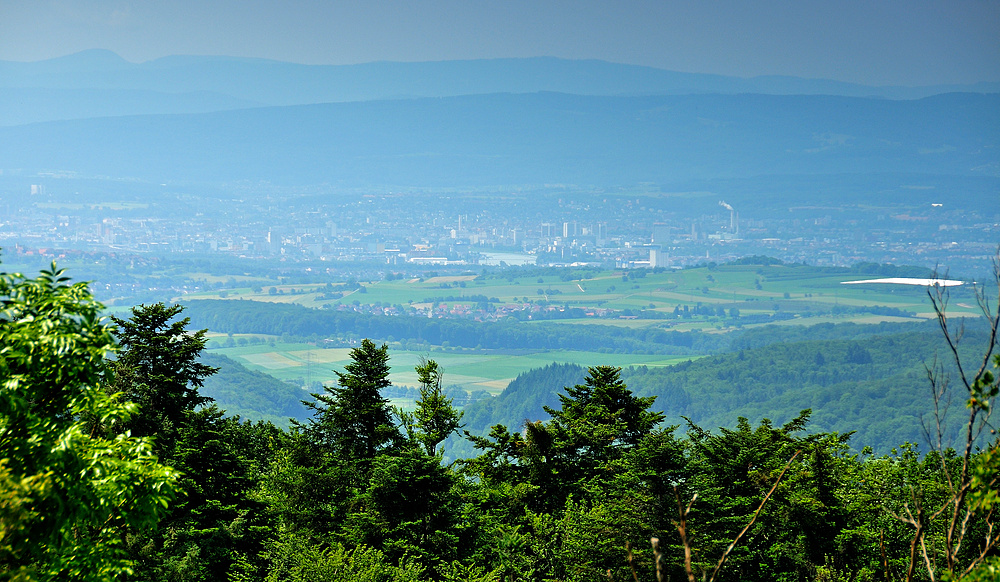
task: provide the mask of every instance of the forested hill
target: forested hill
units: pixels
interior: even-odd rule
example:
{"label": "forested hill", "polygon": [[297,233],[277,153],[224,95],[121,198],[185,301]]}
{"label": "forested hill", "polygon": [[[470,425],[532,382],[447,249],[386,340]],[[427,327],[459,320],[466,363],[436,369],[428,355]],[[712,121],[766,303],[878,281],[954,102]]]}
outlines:
{"label": "forested hill", "polygon": [[730,340],[724,351],[736,351],[753,348],[759,348],[778,343],[790,343],[819,340],[857,340],[878,336],[917,332],[933,335],[939,334],[940,330],[936,321],[925,320],[910,322],[882,322],[875,324],[859,324],[851,322],[837,323],[820,323],[812,325],[768,325],[755,327],[729,334]]}
{"label": "forested hill", "polygon": [[206,352],[201,355],[200,359],[202,363],[217,369],[216,373],[206,378],[201,391],[202,395],[212,398],[217,406],[231,416],[237,415],[246,420],[271,422],[278,426],[287,427],[290,418],[304,420],[309,414],[309,410],[302,404],[302,400],[309,399],[309,394],[301,389],[281,381],[267,374],[247,369],[241,364],[223,355]]}
{"label": "forested hill", "polygon": [[346,311],[312,309],[295,304],[232,300],[194,300],[183,303],[194,326],[222,333],[282,335],[309,341],[317,341],[333,337],[408,342],[423,344],[485,349],[528,349],[532,350],[565,349],[605,352],[688,355],[711,354],[779,343],[820,339],[851,339],[905,332],[918,327],[933,335],[936,323],[918,321],[861,325],[850,323],[825,323],[812,326],[763,326],[721,334],[673,331],[652,327],[636,329],[592,324],[587,325],[537,322],[529,324],[511,319],[494,322],[403,316],[391,317]]}
{"label": "forested hill", "polygon": [[[286,334],[312,342],[330,337],[371,338],[378,340],[484,349],[567,349],[615,352],[709,355],[680,365],[662,368],[635,368],[623,370],[622,379],[640,396],[658,396],[653,408],[665,412],[668,423],[685,424],[684,416],[705,427],[731,426],[740,415],[755,422],[764,417],[783,423],[807,408],[814,409],[811,427],[818,431],[856,432],[852,444],[885,452],[906,441],[922,442],[920,416],[931,408],[924,367],[946,351],[935,322],[859,324],[821,324],[813,326],[768,326],[722,334],[668,331],[656,328],[634,329],[595,325],[524,323],[516,321],[483,322],[403,316],[395,317],[311,309],[296,305],[245,301],[206,300],[189,302],[186,312],[194,326],[227,333]],[[547,418],[542,406],[557,406],[560,391],[580,381],[587,371],[565,363],[523,373],[498,397],[472,404],[465,410],[468,429],[477,434],[498,423],[514,428],[526,421]],[[262,400],[252,415],[298,416],[283,409],[266,410],[268,403]],[[967,345],[982,345],[974,326],[966,339]],[[466,443],[448,454],[473,454]]]}
{"label": "forested hill", "polygon": [[[871,336],[853,340],[837,339],[780,343],[711,356],[665,368],[640,367],[623,370],[622,379],[637,395],[657,397],[651,409],[665,412],[665,423],[686,425],[685,416],[702,427],[733,426],[740,415],[756,422],[765,417],[781,424],[797,416],[802,409],[813,409],[810,431],[855,432],[850,442],[858,450],[868,445],[883,453],[906,442],[925,443],[920,420],[933,407],[924,365],[932,366],[937,356],[943,362],[947,347],[930,325],[916,331]],[[558,406],[558,393],[565,393],[564,387],[578,383],[587,373],[581,366],[554,365],[522,374],[497,398],[472,404],[465,410],[469,431],[478,432],[498,423],[515,428],[528,421],[547,419],[543,406]],[[987,340],[981,332],[969,330],[963,345],[979,347]],[[953,407],[951,428],[957,430],[964,409]],[[842,334],[846,327],[833,326],[825,331]],[[878,326],[853,326],[860,336],[866,328]]]}

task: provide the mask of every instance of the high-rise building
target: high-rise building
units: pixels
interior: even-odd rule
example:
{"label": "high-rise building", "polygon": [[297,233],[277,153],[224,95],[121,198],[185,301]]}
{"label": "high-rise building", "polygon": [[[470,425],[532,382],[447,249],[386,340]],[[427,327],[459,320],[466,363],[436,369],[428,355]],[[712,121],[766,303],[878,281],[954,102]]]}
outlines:
{"label": "high-rise building", "polygon": [[665,267],[669,265],[669,254],[656,246],[650,247],[649,267]]}

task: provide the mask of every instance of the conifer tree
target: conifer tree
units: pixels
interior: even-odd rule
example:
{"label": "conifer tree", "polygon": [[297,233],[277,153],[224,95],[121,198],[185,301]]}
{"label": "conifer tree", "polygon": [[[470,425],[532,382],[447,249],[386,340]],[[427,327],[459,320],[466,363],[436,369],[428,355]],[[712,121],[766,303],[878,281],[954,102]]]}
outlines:
{"label": "conifer tree", "polygon": [[312,394],[316,401],[304,403],[316,412],[305,427],[305,433],[312,442],[331,451],[341,459],[367,467],[376,456],[400,445],[404,441],[392,418],[392,411],[388,401],[380,392],[391,385],[389,379],[388,346],[384,344],[379,348],[370,339],[364,339],[360,347],[352,349],[350,353],[351,362],[345,366],[345,372],[337,372],[337,386],[325,387],[326,394]]}
{"label": "conifer tree", "polygon": [[560,410],[544,407],[552,418],[550,431],[553,435],[556,445],[567,454],[577,458],[574,462],[582,461],[590,468],[619,456],[623,449],[634,446],[664,418],[663,414],[649,410],[656,397],[635,397],[620,378],[621,368],[609,366],[590,367],[583,384],[565,388],[567,394],[559,396],[562,405]]}
{"label": "conifer tree", "polygon": [[158,454],[167,458],[171,457],[177,436],[187,421],[187,415],[201,405],[211,402],[211,398],[201,396],[198,392],[205,378],[215,373],[216,369],[199,362],[198,357],[205,346],[206,329],[191,333],[186,329],[190,322],[188,318],[176,319],[183,309],[180,305],[167,306],[162,303],[132,307],[132,316],[127,319],[111,317],[118,328],[115,334],[122,349],[112,367],[114,374],[110,390],[123,393],[123,398],[138,404],[138,412],[124,428],[137,436],[155,436]]}
{"label": "conifer tree", "polygon": [[456,410],[452,405],[452,399],[445,396],[442,389],[443,371],[435,360],[422,360],[416,368],[420,385],[420,397],[416,403],[414,414],[416,421],[416,438],[424,446],[429,457],[437,454],[437,445],[463,426],[461,420],[463,413]]}

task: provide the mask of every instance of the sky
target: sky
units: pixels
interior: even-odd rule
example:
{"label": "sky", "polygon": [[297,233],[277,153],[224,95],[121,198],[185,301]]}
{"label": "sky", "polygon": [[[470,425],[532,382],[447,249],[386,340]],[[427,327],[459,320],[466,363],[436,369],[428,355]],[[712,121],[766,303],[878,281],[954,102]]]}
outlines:
{"label": "sky", "polygon": [[29,61],[46,59],[95,48],[110,49],[130,61],[140,62],[175,54],[256,57],[309,64],[348,64],[376,61],[417,61],[544,56],[603,60],[681,71],[748,77],[771,74],[830,79],[874,85],[931,85],[1000,81],[1000,0],[350,0],[0,0],[0,60]]}

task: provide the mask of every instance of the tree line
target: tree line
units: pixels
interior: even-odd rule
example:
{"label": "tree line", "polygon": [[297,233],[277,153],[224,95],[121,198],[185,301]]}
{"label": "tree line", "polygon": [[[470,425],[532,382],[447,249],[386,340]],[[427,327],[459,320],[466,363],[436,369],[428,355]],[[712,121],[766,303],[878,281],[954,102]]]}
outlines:
{"label": "tree line", "polygon": [[[494,425],[485,437],[468,434],[477,454],[445,465],[440,444],[465,421],[442,391],[443,372],[433,360],[419,363],[420,397],[413,412],[394,410],[383,395],[390,369],[389,347],[366,340],[352,350],[345,371],[307,403],[312,415],[286,430],[265,422],[249,423],[225,415],[199,390],[216,370],[199,359],[206,333],[192,330],[180,307],[157,304],[133,308],[129,317],[106,320],[84,284],[71,284],[55,266],[35,277],[0,275],[0,451],[0,573],[13,580],[373,580],[524,581],[563,580],[994,580],[1000,564],[995,510],[1000,459],[995,435],[977,451],[972,442],[990,428],[989,411],[998,394],[995,317],[987,350],[969,366],[961,357],[950,380],[966,404],[964,427],[969,438],[949,449],[929,424],[930,449],[923,454],[912,444],[880,456],[850,452],[848,434],[808,432],[808,409],[782,424],[738,420],[734,428],[711,430],[696,423],[664,427],[664,415],[652,409],[657,397],[634,394],[616,367],[592,366],[580,383],[562,388],[556,405],[545,407],[547,418],[514,426]],[[949,394],[940,370],[927,371],[941,407]],[[938,322],[950,344],[957,334],[944,315]]]}

